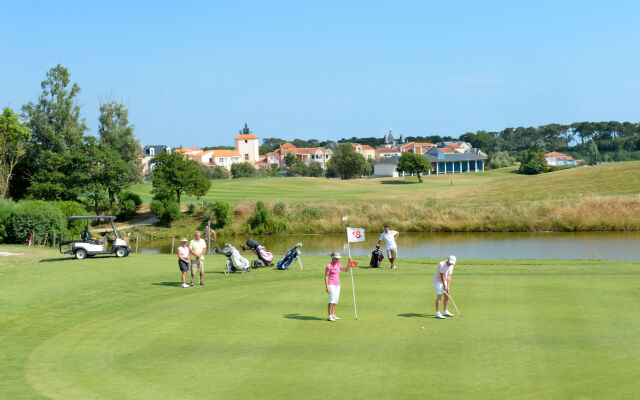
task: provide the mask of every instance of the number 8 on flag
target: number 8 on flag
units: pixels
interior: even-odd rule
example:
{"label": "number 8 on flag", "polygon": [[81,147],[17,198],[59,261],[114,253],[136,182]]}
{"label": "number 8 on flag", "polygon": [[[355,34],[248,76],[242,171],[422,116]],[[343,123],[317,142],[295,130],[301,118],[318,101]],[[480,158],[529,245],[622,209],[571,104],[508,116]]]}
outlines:
{"label": "number 8 on flag", "polygon": [[361,242],[365,241],[365,236],[364,229],[362,228],[353,228],[347,227],[347,230],[348,242]]}

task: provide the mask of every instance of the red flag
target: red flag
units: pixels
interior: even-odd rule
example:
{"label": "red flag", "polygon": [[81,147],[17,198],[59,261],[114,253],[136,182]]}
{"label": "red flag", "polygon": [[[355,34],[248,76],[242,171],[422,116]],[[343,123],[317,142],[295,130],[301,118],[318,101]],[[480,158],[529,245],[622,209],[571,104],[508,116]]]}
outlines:
{"label": "red flag", "polygon": [[353,261],[349,261],[349,267],[352,268],[356,268],[358,264],[357,262]]}

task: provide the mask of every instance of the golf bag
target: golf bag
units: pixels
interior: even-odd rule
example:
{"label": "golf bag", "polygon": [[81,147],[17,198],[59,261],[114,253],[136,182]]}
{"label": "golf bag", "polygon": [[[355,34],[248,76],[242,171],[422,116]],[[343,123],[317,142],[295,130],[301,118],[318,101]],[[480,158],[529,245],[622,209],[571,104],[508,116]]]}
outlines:
{"label": "golf bag", "polygon": [[298,247],[302,247],[302,243],[298,243],[295,247],[288,251],[286,255],[277,263],[277,268],[280,270],[286,270],[291,263],[299,259],[301,253]]}
{"label": "golf bag", "polygon": [[239,251],[235,247],[228,243],[227,243],[223,249],[216,247],[215,249],[216,253],[221,253],[227,257],[224,273],[227,274],[239,271],[244,274],[250,271],[249,261],[245,258],[241,256]]}
{"label": "golf bag", "polygon": [[375,250],[372,253],[372,254],[369,267],[372,268],[379,268],[381,263],[384,258],[384,255],[379,246],[377,246]]}
{"label": "golf bag", "polygon": [[259,268],[263,266],[267,266],[269,267],[273,266],[273,257],[272,253],[267,251],[265,247],[255,240],[250,238],[246,242],[247,247],[241,246],[243,250],[251,249],[256,255],[258,259],[251,262],[251,266],[254,268]]}

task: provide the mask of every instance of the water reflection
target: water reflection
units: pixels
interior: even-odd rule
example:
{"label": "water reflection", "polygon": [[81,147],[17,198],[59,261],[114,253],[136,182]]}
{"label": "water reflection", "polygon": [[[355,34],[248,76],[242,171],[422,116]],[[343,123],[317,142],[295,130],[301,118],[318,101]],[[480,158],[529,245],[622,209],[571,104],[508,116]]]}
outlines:
{"label": "water reflection", "polygon": [[[623,261],[640,261],[640,232],[595,232],[561,233],[401,233],[398,240],[399,258],[444,257],[452,253],[463,258],[546,259],[599,259]],[[332,250],[345,251],[346,235],[323,235],[253,236],[279,259],[298,242],[303,242],[302,254],[313,254],[328,255]],[[149,242],[139,241],[139,253],[160,253],[167,254],[171,252],[171,239]],[[351,254],[359,256],[369,255],[375,246],[380,233],[367,233],[365,242],[351,244]],[[238,246],[244,243],[248,237],[233,236],[219,238],[216,243],[222,246],[226,241]],[[244,256],[252,256],[248,251]]]}

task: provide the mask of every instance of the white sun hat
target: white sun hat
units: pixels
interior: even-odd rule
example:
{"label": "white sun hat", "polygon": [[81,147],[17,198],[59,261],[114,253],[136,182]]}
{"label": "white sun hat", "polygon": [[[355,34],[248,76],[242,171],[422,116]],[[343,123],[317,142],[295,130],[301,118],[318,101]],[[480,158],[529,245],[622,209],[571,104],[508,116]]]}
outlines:
{"label": "white sun hat", "polygon": [[448,259],[449,263],[455,265],[456,263],[456,256],[452,255],[450,255]]}

